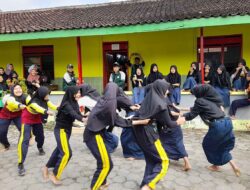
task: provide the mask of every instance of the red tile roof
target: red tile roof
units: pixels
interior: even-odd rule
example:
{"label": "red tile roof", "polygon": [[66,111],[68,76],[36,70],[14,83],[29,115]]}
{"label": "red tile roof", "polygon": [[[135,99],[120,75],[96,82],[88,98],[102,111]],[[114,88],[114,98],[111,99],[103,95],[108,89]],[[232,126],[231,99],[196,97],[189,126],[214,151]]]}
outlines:
{"label": "red tile roof", "polygon": [[124,2],[84,6],[59,7],[57,8],[43,9],[9,12],[0,12],[0,34],[13,33],[21,33],[41,31],[47,31],[69,29],[74,29],[95,28],[115,26],[133,25],[151,23],[170,22],[180,20],[198,18],[218,17],[220,16],[224,17],[238,15],[250,15],[250,0],[138,0]]}

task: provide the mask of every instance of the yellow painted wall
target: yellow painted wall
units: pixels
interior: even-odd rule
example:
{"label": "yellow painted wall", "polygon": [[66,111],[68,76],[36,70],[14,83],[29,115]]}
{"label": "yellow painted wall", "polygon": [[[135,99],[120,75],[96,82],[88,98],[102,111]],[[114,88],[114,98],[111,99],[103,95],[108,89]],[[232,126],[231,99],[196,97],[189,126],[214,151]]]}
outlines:
{"label": "yellow painted wall", "polygon": [[77,57],[76,42],[75,38],[61,38],[63,39],[59,39],[37,40],[31,40],[16,42],[8,42],[0,43],[0,65],[6,67],[4,66],[8,63],[12,63],[14,65],[15,69],[20,75],[22,78],[23,68],[22,47],[25,46],[49,45],[54,45],[54,53],[55,73],[55,77],[57,78],[61,78],[64,73],[65,73],[67,64],[72,63],[75,67],[76,72],[77,70]]}
{"label": "yellow painted wall", "polygon": [[[191,62],[196,60],[196,48],[197,38],[199,35],[199,29],[187,29],[183,30],[177,30],[160,32],[119,35],[100,36],[92,37],[81,37],[82,51],[83,73],[84,77],[103,77],[103,66],[102,43],[105,42],[128,41],[129,45],[129,54],[136,52],[140,53],[143,57],[146,63],[145,72],[147,75],[149,72],[151,63],[157,63],[160,71],[164,74],[168,74],[170,65],[176,64],[180,73],[184,75],[187,73]],[[13,42],[0,42],[0,66],[4,66],[8,63],[13,63],[17,72],[22,75],[23,71],[22,67],[23,63],[22,56],[22,46],[43,45],[54,45],[55,78],[61,78],[65,72],[67,64],[71,63],[75,66],[75,70],[77,75],[77,61],[76,38],[63,38],[61,39],[36,40]],[[205,36],[241,34],[243,35],[243,56],[250,66],[250,25],[240,25],[238,26],[216,27],[205,28],[204,31]]]}
{"label": "yellow painted wall", "polygon": [[[88,77],[103,77],[103,69],[102,65],[103,61],[102,48],[102,43],[105,42],[128,41],[129,45],[129,54],[136,52],[141,54],[146,62],[145,73],[148,74],[152,63],[157,63],[160,71],[164,74],[168,74],[170,65],[176,64],[180,74],[185,75],[187,74],[190,65],[192,61],[196,61],[197,57],[197,37],[199,37],[199,29],[187,29],[183,30],[177,30],[160,32],[119,35],[115,35],[91,37],[83,37],[81,41],[83,45],[83,76]],[[243,34],[243,56],[250,65],[250,25],[241,25],[237,26],[215,27],[204,28],[204,36],[216,36],[240,34]]]}

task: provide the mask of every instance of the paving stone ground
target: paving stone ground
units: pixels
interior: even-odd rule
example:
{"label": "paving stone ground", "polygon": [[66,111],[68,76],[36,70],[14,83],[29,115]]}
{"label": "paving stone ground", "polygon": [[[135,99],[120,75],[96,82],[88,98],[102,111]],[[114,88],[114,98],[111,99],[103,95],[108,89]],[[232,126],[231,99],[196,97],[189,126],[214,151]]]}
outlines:
{"label": "paving stone ground", "polygon": [[[11,148],[9,151],[0,153],[0,189],[7,190],[81,190],[85,190],[89,189],[92,176],[96,167],[96,162],[83,142],[81,133],[73,134],[70,140],[71,148],[72,146],[73,156],[62,175],[62,179],[63,185],[56,187],[50,182],[45,182],[42,177],[41,170],[42,166],[47,162],[51,153],[55,147],[55,139],[52,131],[45,130],[46,138],[44,148],[47,154],[39,157],[36,145],[30,146],[25,164],[26,174],[23,178],[17,175],[17,138],[18,134],[16,128],[12,127],[9,132],[9,137],[11,144]],[[180,169],[183,163],[181,159],[179,162],[171,161],[168,173],[164,179],[157,186],[156,190],[246,190],[250,190],[250,132],[236,132],[236,147],[232,153],[234,158],[240,167],[242,172],[242,176],[238,178],[233,173],[229,165],[224,166],[221,172],[210,172],[205,168],[208,164],[202,149],[201,143],[206,131],[201,130],[183,129],[186,148],[188,152],[192,168],[191,172],[184,172]],[[145,164],[144,160],[128,161],[123,158],[121,145],[112,155],[112,159],[114,163],[114,167],[108,178],[110,185],[109,190],[134,190],[138,189],[143,175]],[[115,133],[120,135],[121,129],[116,129]]]}

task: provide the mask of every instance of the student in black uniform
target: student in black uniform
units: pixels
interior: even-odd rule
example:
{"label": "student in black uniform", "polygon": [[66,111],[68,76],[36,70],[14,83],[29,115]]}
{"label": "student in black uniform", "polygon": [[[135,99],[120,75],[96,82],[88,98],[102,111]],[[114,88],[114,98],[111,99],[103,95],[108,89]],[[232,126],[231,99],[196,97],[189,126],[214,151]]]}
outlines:
{"label": "student in black uniform", "polygon": [[147,84],[150,84],[159,79],[163,79],[163,76],[161,72],[159,72],[157,64],[153,63],[152,65],[151,63],[150,73],[147,78]]}
{"label": "student in black uniform", "polygon": [[146,190],[155,189],[157,184],[166,174],[168,170],[169,160],[167,155],[161,143],[158,132],[157,125],[160,127],[168,126],[169,127],[176,127],[185,122],[184,118],[180,117],[177,121],[171,121],[170,115],[165,98],[166,98],[169,85],[165,80],[156,80],[153,84],[148,87],[146,97],[142,103],[138,113],[140,119],[144,119],[148,118],[153,121],[151,124],[143,125],[136,127],[134,127],[135,133],[138,143],[141,147],[144,154],[146,163],[146,167],[143,179],[141,185],[141,190]]}
{"label": "student in black uniform", "polygon": [[[71,146],[70,148],[69,140],[71,135],[73,123],[75,119],[84,122],[86,120],[80,112],[79,107],[77,101],[81,96],[79,88],[75,86],[71,86],[67,88],[59,109],[58,113],[56,117],[56,124],[54,130],[54,134],[57,142],[57,146],[46,165],[43,169],[43,175],[45,179],[49,179],[56,185],[61,184],[60,178],[63,171],[70,159],[72,155]],[[48,176],[48,168],[53,168],[53,172]]]}
{"label": "student in black uniform", "polygon": [[230,163],[236,175],[236,176],[240,176],[240,171],[233,160],[230,151],[234,148],[235,140],[232,122],[230,118],[225,117],[224,108],[222,107],[223,103],[222,99],[220,97],[216,92],[213,87],[207,84],[203,85],[198,85],[191,90],[191,92],[196,98],[194,105],[191,109],[189,113],[185,113],[184,116],[187,120],[191,120],[195,118],[198,114],[201,118],[209,127],[208,133],[206,135],[203,140],[202,146],[208,161],[212,164],[208,169],[214,171],[219,171],[221,166]]}
{"label": "student in black uniform", "polygon": [[230,92],[231,86],[230,77],[227,71],[226,70],[225,66],[222,63],[217,69],[217,71],[214,76],[214,81],[213,85],[218,94],[220,95],[224,103],[223,106],[225,107],[229,107],[230,105]]}
{"label": "student in black uniform", "polygon": [[199,63],[195,62],[192,62],[186,79],[183,85],[183,89],[184,91],[188,91],[190,90],[196,85],[200,83],[201,83],[201,76],[199,67]]}
{"label": "student in black uniform", "polygon": [[170,98],[172,102],[176,105],[179,105],[180,104],[181,94],[180,88],[181,82],[181,76],[178,72],[177,67],[176,65],[172,65],[170,68],[170,72],[165,78],[166,81],[170,83],[172,88],[171,89],[171,94]]}
{"label": "student in black uniform", "polygon": [[107,126],[131,127],[133,122],[133,125],[148,122],[148,120],[142,121],[136,121],[132,122],[121,118],[116,114],[117,104],[118,86],[114,83],[108,83],[105,89],[104,94],[98,101],[96,105],[93,109],[88,118],[88,121],[84,133],[84,141],[97,161],[97,168],[92,180],[91,185],[91,190],[97,190],[101,188],[104,188],[108,186],[106,179],[108,175],[113,167],[113,164],[109,152],[108,152],[105,144],[104,135]]}
{"label": "student in black uniform", "polygon": [[214,71],[212,66],[210,65],[213,65],[209,62],[205,64],[204,71],[204,83],[207,84],[213,85],[214,79]]}
{"label": "student in black uniform", "polygon": [[[80,86],[81,96],[81,97],[78,101],[79,106],[84,107],[85,109],[85,113],[88,115],[94,107],[99,99],[101,98],[101,96],[97,91],[97,90],[93,88],[89,85],[88,84],[84,84]],[[105,131],[104,135],[104,139],[107,149],[107,150],[109,153],[113,153],[118,146],[119,140],[118,136],[112,133],[112,130],[108,131]]]}
{"label": "student in black uniform", "polygon": [[[168,156],[171,160],[176,160],[183,159],[184,163],[183,171],[189,171],[191,168],[190,161],[189,163],[188,155],[185,148],[183,140],[183,135],[182,131],[181,126],[171,127],[165,126],[167,127],[163,127],[159,128],[159,133],[162,144]],[[166,97],[166,101],[168,106],[168,109],[170,114],[170,118],[175,121],[176,121],[181,114],[180,112],[180,108],[176,107],[170,99],[171,94],[168,94],[168,97]]]}

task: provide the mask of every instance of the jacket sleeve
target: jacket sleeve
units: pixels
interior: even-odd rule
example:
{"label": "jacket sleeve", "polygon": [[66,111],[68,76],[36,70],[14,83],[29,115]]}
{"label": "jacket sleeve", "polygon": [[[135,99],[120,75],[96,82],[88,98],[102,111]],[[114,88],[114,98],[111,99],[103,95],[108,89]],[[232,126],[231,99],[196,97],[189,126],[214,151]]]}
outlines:
{"label": "jacket sleeve", "polygon": [[132,127],[132,120],[128,120],[124,119],[117,114],[115,121],[115,126],[121,127],[124,128],[128,127]]}
{"label": "jacket sleeve", "polygon": [[6,104],[7,102],[8,107],[11,107],[13,109],[18,109],[21,104],[21,103],[16,101],[15,98],[11,97],[8,98]]}
{"label": "jacket sleeve", "polygon": [[46,114],[47,112],[47,110],[40,106],[36,103],[31,103],[28,107],[32,108],[32,109],[41,114]]}
{"label": "jacket sleeve", "polygon": [[172,128],[178,126],[176,121],[173,121],[170,116],[170,114],[168,110],[169,109],[164,110],[158,117],[160,117],[162,122],[160,123],[163,125],[167,125],[165,126],[170,127]]}
{"label": "jacket sleeve", "polygon": [[123,109],[127,111],[131,110],[130,109],[130,105],[131,106],[133,105],[129,98],[125,96],[118,96],[117,99],[117,108],[119,109]]}
{"label": "jacket sleeve", "polygon": [[71,107],[70,105],[66,104],[64,109],[66,109],[66,111],[70,116],[71,117],[74,119],[79,120],[77,121],[82,121],[83,117],[80,112],[78,112]]}
{"label": "jacket sleeve", "polygon": [[55,111],[59,108],[50,101],[48,101],[47,104],[49,108]]}
{"label": "jacket sleeve", "polygon": [[199,115],[201,111],[199,110],[203,109],[199,106],[199,102],[200,101],[196,100],[194,106],[192,107],[190,112],[188,113],[186,113],[183,115],[187,121],[191,120],[198,116]]}

